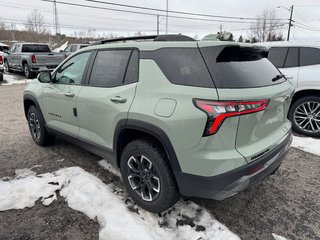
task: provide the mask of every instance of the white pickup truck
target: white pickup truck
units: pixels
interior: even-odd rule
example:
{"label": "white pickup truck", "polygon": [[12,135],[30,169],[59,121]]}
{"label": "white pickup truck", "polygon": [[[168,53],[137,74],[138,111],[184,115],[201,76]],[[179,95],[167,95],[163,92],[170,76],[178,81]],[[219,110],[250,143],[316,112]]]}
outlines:
{"label": "white pickup truck", "polygon": [[15,43],[8,52],[5,57],[4,61],[5,67],[8,72],[14,71],[18,71],[23,72],[27,78],[32,78],[36,76],[36,74],[43,70],[53,70],[65,59],[65,55],[62,53],[53,53],[47,44],[35,43]]}

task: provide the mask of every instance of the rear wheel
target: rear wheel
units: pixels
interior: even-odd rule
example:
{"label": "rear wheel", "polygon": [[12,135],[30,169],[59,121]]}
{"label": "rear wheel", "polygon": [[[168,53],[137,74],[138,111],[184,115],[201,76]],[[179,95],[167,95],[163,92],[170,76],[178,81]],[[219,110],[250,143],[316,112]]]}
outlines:
{"label": "rear wheel", "polygon": [[54,136],[49,134],[45,128],[44,121],[42,117],[39,112],[35,106],[31,106],[28,111],[28,121],[29,129],[33,139],[37,144],[41,146],[45,146],[50,144],[54,141]]}
{"label": "rear wheel", "polygon": [[24,63],[23,66],[23,70],[26,77],[30,79],[34,77],[35,75],[30,69],[27,63]]}
{"label": "rear wheel", "polygon": [[125,187],[129,194],[138,205],[147,210],[153,212],[161,212],[167,209],[177,202],[180,195],[174,178],[166,157],[162,150],[151,140],[147,139],[139,139],[131,142],[125,147],[122,153],[120,163],[121,173]]}
{"label": "rear wheel", "polygon": [[320,137],[320,97],[316,96],[307,96],[300,99],[293,103],[290,109],[289,114],[289,118],[292,122],[294,130],[299,133],[309,136],[314,137]]}

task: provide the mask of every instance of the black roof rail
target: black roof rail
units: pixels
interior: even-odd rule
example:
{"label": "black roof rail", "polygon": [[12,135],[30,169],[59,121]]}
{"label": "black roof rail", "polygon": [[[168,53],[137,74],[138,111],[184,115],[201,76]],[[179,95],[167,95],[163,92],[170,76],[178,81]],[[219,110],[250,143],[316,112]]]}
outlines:
{"label": "black roof rail", "polygon": [[169,35],[153,35],[141,36],[123,37],[111,39],[106,39],[97,41],[91,44],[91,45],[95,45],[106,44],[116,42],[122,42],[136,40],[144,40],[163,41],[194,41],[196,40],[192,38],[184,35],[178,34],[171,34]]}

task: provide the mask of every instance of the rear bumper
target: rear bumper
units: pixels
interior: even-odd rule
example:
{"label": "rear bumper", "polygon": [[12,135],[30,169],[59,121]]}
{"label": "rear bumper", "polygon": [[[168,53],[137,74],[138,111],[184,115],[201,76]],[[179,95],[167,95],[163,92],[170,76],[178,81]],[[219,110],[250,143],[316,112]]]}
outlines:
{"label": "rear bumper", "polygon": [[253,162],[225,173],[210,177],[204,177],[180,172],[175,174],[181,194],[186,196],[193,197],[209,198],[211,199],[222,200],[231,196],[262,180],[277,170],[281,164],[284,157],[288,151],[289,148],[292,141],[292,137],[291,130],[286,139],[281,144],[271,151]]}
{"label": "rear bumper", "polygon": [[46,66],[32,66],[31,69],[32,72],[36,72],[36,73],[44,71],[52,71],[59,65],[48,65]]}

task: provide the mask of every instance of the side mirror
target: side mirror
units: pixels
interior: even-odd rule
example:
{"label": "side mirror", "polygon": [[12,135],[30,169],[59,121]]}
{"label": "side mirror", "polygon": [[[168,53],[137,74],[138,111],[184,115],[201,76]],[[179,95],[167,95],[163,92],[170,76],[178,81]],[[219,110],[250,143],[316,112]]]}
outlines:
{"label": "side mirror", "polygon": [[65,51],[63,50],[58,51],[61,53],[62,53]]}
{"label": "side mirror", "polygon": [[48,83],[52,82],[52,77],[50,72],[48,71],[43,72],[39,73],[38,77],[36,78],[42,83]]}

